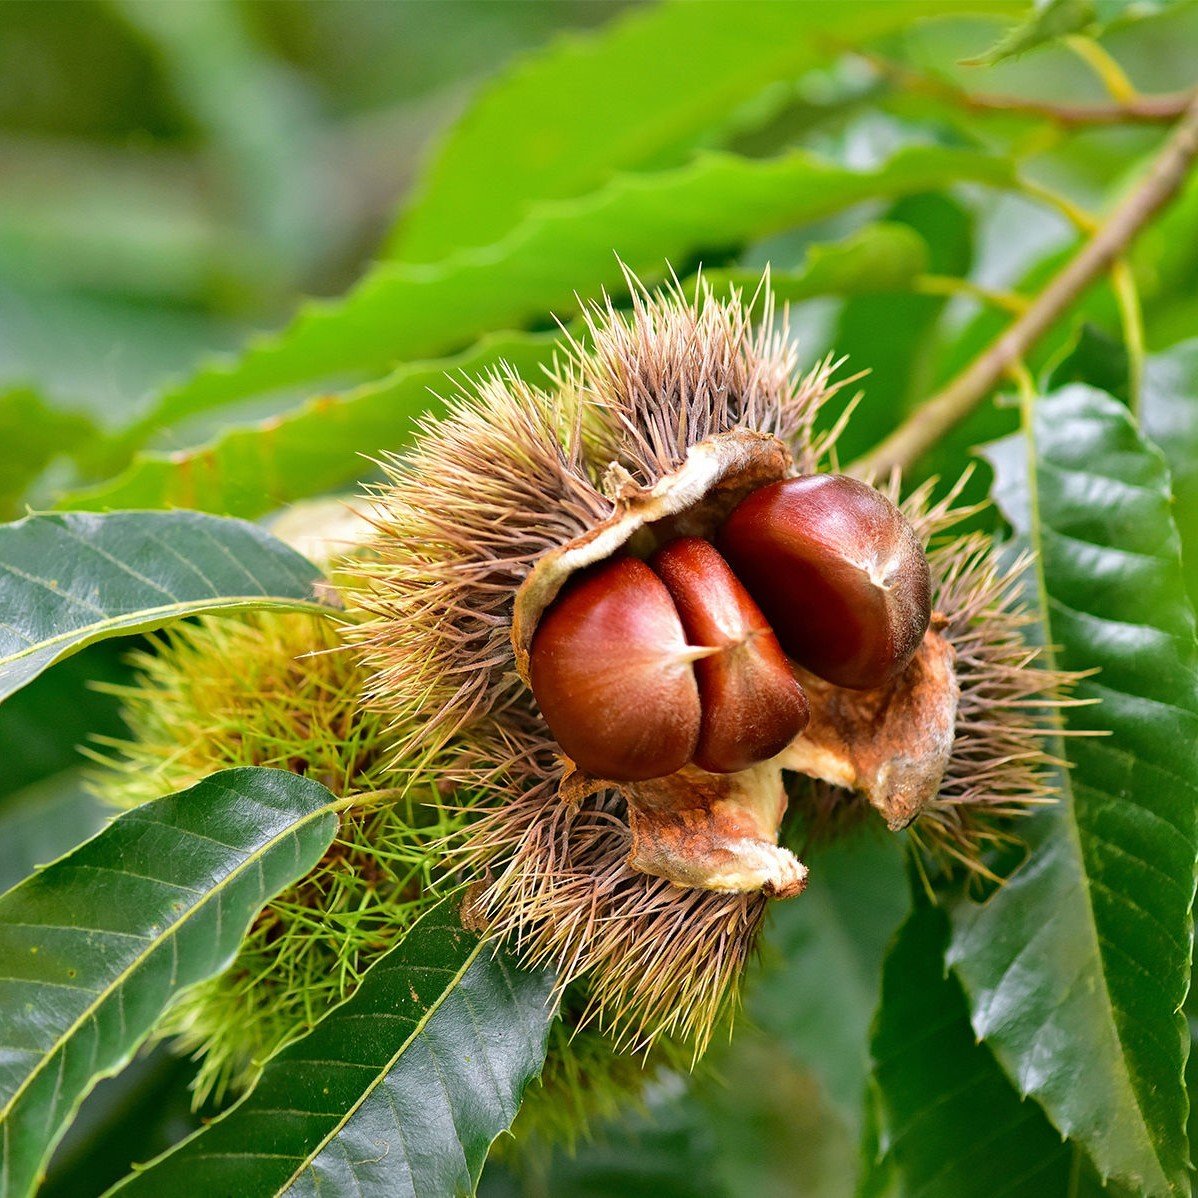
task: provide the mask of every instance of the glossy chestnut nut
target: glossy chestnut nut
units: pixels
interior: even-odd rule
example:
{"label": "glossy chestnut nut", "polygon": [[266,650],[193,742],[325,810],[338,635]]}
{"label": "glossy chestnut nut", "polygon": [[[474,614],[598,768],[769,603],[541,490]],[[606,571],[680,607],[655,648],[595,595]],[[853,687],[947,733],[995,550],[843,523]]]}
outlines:
{"label": "glossy chestnut nut", "polygon": [[805,729],[809,716],[807,699],[763,614],[713,545],[697,537],[675,539],[657,551],[649,563],[665,584],[677,608],[686,636],[692,645],[718,648],[721,652],[694,662],[703,713],[693,762],[712,773],[732,773],[777,756]]}
{"label": "glossy chestnut nut", "polygon": [[836,686],[871,690],[896,677],[910,661],[929,626],[931,588],[929,567],[920,540],[896,507],[873,487],[842,475],[812,475],[771,484],[750,494],[728,515],[716,543],[736,574],[759,605],[786,653],[803,667]]}
{"label": "glossy chestnut nut", "polygon": [[667,587],[642,560],[622,557],[595,566],[572,579],[542,617],[531,645],[529,673],[532,691],[553,736],[578,767],[596,777],[618,781],[646,780],[675,772],[692,759],[698,742],[701,718],[699,691],[692,663],[700,654],[688,647],[682,624]]}

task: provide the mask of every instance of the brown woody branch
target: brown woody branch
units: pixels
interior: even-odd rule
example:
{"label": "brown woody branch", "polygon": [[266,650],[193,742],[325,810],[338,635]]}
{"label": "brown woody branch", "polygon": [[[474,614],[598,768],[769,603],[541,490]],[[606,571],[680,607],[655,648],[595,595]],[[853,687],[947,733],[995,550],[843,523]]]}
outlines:
{"label": "brown woody branch", "polygon": [[1075,255],[1035,298],[1026,311],[978,357],[868,455],[853,465],[854,474],[882,476],[895,467],[907,468],[971,413],[1068,309],[1122,255],[1139,232],[1177,195],[1198,155],[1198,99],[1193,99],[1146,175]]}
{"label": "brown woody branch", "polygon": [[969,111],[985,113],[1006,113],[1045,119],[1064,127],[1072,128],[1118,124],[1171,124],[1185,114],[1198,93],[1198,89],[1154,95],[1139,95],[1118,101],[1089,104],[1070,104],[1006,95],[971,92],[941,79],[921,74],[893,62],[870,55],[862,55],[882,74],[903,90],[944,100]]}

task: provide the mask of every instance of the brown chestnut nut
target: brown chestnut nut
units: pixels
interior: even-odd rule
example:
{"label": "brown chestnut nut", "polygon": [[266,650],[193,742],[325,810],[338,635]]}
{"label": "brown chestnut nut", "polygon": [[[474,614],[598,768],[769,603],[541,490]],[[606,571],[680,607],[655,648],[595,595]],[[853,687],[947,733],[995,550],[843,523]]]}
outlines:
{"label": "brown chestnut nut", "polygon": [[531,647],[529,670],[532,692],[556,741],[578,767],[596,777],[618,781],[645,780],[673,773],[692,759],[698,741],[701,717],[699,692],[692,661],[711,652],[690,648],[672,598],[663,583],[643,561],[623,557],[594,567],[573,578],[540,620]]}
{"label": "brown chestnut nut", "polygon": [[916,533],[892,503],[872,487],[844,475],[812,475],[770,484],[750,494],[728,516],[718,535],[717,546],[764,613],[785,651],[799,664],[832,684],[853,689],[871,689],[887,683],[907,666],[930,624],[930,568]]}
{"label": "brown chestnut nut", "polygon": [[672,596],[688,639],[693,645],[719,648],[722,652],[695,662],[703,716],[693,763],[712,773],[737,772],[778,755],[805,729],[809,716],[807,699],[763,614],[714,546],[701,538],[689,537],[671,541],[649,560]]}

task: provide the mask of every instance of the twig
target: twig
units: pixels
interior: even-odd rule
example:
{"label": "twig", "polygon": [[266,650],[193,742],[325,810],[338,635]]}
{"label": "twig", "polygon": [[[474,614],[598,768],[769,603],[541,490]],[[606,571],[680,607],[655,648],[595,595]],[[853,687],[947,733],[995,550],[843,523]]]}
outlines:
{"label": "twig", "polygon": [[1023,357],[1092,283],[1111,267],[1145,225],[1177,195],[1198,153],[1198,99],[1193,100],[1141,183],[1121,202],[1097,232],[1047,285],[1030,306],[997,340],[865,458],[854,465],[854,473],[883,475],[895,467],[906,468],[928,450],[984,400],[1017,360]]}
{"label": "twig", "polygon": [[1071,128],[1124,123],[1171,124],[1185,113],[1195,97],[1195,90],[1155,95],[1139,94],[1109,103],[1089,104],[1059,103],[1015,96],[971,92],[946,81],[918,73],[889,60],[862,54],[878,71],[903,89],[943,99],[968,110],[978,112],[1007,113],[1037,117]]}

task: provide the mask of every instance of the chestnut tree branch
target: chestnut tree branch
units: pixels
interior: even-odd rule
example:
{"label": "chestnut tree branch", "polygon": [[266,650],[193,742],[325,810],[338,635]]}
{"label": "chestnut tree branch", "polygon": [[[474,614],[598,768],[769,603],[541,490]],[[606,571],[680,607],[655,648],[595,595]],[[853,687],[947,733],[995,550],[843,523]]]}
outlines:
{"label": "chestnut tree branch", "polygon": [[1072,305],[1121,256],[1139,232],[1177,195],[1198,154],[1198,98],[1193,100],[1144,178],[1124,199],[1071,260],[1051,280],[1023,314],[982,353],[868,455],[853,465],[854,474],[882,476],[894,468],[907,468],[972,411]]}
{"label": "chestnut tree branch", "polygon": [[881,73],[901,89],[942,99],[970,111],[1014,114],[1047,119],[1061,126],[1072,128],[1121,123],[1170,124],[1185,114],[1195,97],[1195,89],[1156,95],[1128,95],[1109,103],[1079,104],[1060,103],[1015,96],[971,92],[946,81],[911,70],[889,60],[862,54]]}

